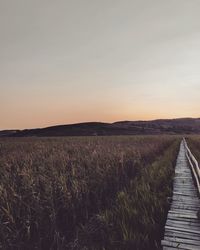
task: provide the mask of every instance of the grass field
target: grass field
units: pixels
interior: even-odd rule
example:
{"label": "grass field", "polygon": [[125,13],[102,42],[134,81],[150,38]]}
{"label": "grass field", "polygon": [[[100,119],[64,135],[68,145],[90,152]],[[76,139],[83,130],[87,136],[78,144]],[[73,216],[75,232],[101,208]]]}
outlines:
{"label": "grass field", "polygon": [[171,193],[175,162],[179,148],[180,138],[173,136],[120,136],[116,137],[85,137],[63,138],[5,138],[0,140],[0,218],[1,222],[0,233],[0,249],[75,249],[107,250],[114,249],[159,249],[168,206],[167,198]]}

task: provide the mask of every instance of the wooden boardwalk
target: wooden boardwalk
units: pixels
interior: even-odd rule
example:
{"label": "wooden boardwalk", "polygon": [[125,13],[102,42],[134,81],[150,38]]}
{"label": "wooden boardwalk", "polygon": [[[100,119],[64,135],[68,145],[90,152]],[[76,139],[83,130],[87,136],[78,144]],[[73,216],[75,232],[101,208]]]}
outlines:
{"label": "wooden boardwalk", "polygon": [[165,232],[164,239],[162,242],[163,250],[185,249],[188,250],[200,250],[200,220],[197,216],[197,213],[200,208],[199,189],[199,181],[200,176],[198,176],[199,172],[198,164],[193,156],[190,151],[184,138],[181,143],[176,165],[175,170],[175,174],[173,188],[173,193],[171,205],[170,210],[169,210],[165,227]]}

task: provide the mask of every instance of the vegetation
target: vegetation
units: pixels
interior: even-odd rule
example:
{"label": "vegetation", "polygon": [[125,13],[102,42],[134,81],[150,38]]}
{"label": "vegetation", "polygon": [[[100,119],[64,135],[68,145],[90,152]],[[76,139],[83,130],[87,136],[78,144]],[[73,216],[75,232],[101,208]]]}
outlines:
{"label": "vegetation", "polygon": [[188,143],[188,145],[195,157],[197,158],[198,162],[200,162],[200,136],[196,135],[197,136],[190,136],[187,138],[186,139]]}
{"label": "vegetation", "polygon": [[148,249],[147,246],[158,248],[168,205],[167,198],[170,194],[174,162],[177,154],[179,139],[172,136],[148,136],[144,137],[138,136],[125,136],[123,137],[85,137],[63,138],[5,138],[0,140],[0,248],[5,249],[125,249]]}

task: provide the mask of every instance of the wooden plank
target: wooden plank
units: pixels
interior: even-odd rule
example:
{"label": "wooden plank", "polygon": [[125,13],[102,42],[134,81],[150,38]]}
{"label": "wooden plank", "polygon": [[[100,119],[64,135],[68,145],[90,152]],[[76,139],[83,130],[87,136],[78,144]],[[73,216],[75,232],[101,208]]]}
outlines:
{"label": "wooden plank", "polygon": [[185,229],[197,231],[200,231],[200,227],[196,225],[184,223],[182,222],[177,222],[177,221],[175,222],[168,220],[166,224],[166,226],[170,226],[180,228],[178,229],[183,229],[181,228]]}
{"label": "wooden plank", "polygon": [[178,249],[193,250],[199,250],[199,246],[192,245],[183,243],[175,242],[168,241],[166,240],[162,240],[162,245],[165,246],[173,247]]}
{"label": "wooden plank", "polygon": [[194,230],[190,229],[192,230],[184,228],[180,228],[173,226],[167,226],[166,224],[165,229],[167,229],[173,231],[173,230],[182,232],[186,232],[194,234],[200,235],[200,231],[198,230]]}
{"label": "wooden plank", "polygon": [[186,205],[180,205],[172,204],[171,208],[172,210],[175,209],[184,209],[186,211],[192,211],[197,213],[199,209],[195,207],[193,207]]}
{"label": "wooden plank", "polygon": [[[177,248],[171,247],[165,246],[164,245],[163,250],[172,250],[177,249]],[[180,248],[178,248],[178,249],[182,249]],[[183,248],[183,250],[184,250],[184,249]]]}
{"label": "wooden plank", "polygon": [[172,198],[172,202],[170,203],[179,204],[185,203],[185,204],[193,206],[194,204],[196,207],[196,204],[199,208],[200,206],[199,202],[196,201],[192,202],[193,201],[190,202],[185,200],[175,199]]}
{"label": "wooden plank", "polygon": [[190,224],[191,222],[191,226],[193,224],[197,226],[199,226],[199,223],[195,220],[182,220],[182,218],[179,218],[175,219],[167,219],[166,225],[168,221],[171,221],[173,223],[177,222],[177,223],[181,222]]}
{"label": "wooden plank", "polygon": [[185,196],[192,197],[196,198],[196,194],[194,193],[195,194],[191,194],[189,191],[188,193],[184,192],[178,192],[174,191],[173,194],[173,195],[180,196]]}
{"label": "wooden plank", "polygon": [[200,240],[188,239],[176,237],[172,237],[173,236],[169,237],[165,237],[164,240],[170,241],[173,242],[173,241],[179,243],[183,243],[193,245],[200,246]]}
{"label": "wooden plank", "polygon": [[172,205],[174,206],[171,206],[170,213],[186,214],[192,215],[196,215],[198,210],[199,209],[195,209],[195,210],[190,208],[190,210],[188,207],[184,206],[183,205],[184,209],[182,207],[181,209],[179,205],[177,209],[176,205]]}
{"label": "wooden plank", "polygon": [[185,214],[173,213],[173,211],[169,211],[168,216],[168,218],[178,217],[179,218],[185,218],[194,219],[198,219],[196,214],[192,215],[188,214]]}
{"label": "wooden plank", "polygon": [[187,219],[179,218],[168,218],[167,220],[177,221],[181,221],[194,223],[199,225],[199,222],[195,219],[189,219],[185,218]]}
{"label": "wooden plank", "polygon": [[200,237],[199,235],[195,235],[191,233],[184,232],[174,231],[169,230],[165,230],[165,237],[173,237],[182,238],[189,239],[193,240],[192,239],[196,241],[196,240],[199,241],[200,241]]}

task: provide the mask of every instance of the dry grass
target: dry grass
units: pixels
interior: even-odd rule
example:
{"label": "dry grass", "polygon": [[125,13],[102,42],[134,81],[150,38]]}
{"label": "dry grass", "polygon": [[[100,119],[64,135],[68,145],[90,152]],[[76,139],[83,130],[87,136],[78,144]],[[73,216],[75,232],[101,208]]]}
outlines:
{"label": "dry grass", "polygon": [[186,139],[188,143],[188,145],[195,157],[197,158],[198,162],[200,162],[200,136],[198,135],[193,135],[195,136],[190,136],[186,138]]}
{"label": "dry grass", "polygon": [[[155,185],[155,188],[161,189],[161,194],[154,189],[155,196],[149,196],[149,191],[155,184],[167,179],[165,174],[172,175],[172,165],[168,174],[167,165],[176,157],[177,145],[172,147],[172,152],[164,157],[166,166],[156,178],[156,173],[159,173],[158,169],[164,166],[151,164],[158,161],[163,154],[177,138],[168,136],[152,136],[142,137],[126,136],[124,137],[42,138],[1,139],[0,144],[0,219],[1,223],[0,232],[0,249],[57,249],[80,248],[84,245],[85,249],[112,249],[113,243],[119,235],[121,242],[113,249],[127,249],[123,243],[131,239],[139,242],[145,239],[136,237],[139,229],[135,231],[134,226],[130,232],[128,224],[133,225],[138,223],[134,216],[130,218],[123,204],[127,202],[128,210],[134,204],[138,204],[138,209],[142,206],[148,210],[151,203],[155,206],[155,202],[165,199],[169,192],[163,191],[160,185]],[[99,245],[92,241],[86,245],[82,244],[86,238],[89,225],[94,225],[98,230],[102,227],[102,235],[109,231],[108,238]],[[99,220],[103,216],[112,226],[112,230]],[[149,223],[153,222],[150,214],[146,213],[144,217]],[[148,184],[148,189],[145,185],[147,178],[157,181]],[[113,215],[119,216],[119,222],[113,223]],[[121,225],[120,216],[127,217]],[[139,199],[141,190],[143,199]],[[165,185],[171,185],[169,180]],[[162,201],[158,207],[162,207]],[[130,210],[132,214],[135,208]],[[152,169],[150,173],[148,169]]]}

